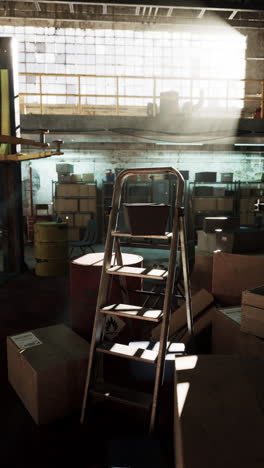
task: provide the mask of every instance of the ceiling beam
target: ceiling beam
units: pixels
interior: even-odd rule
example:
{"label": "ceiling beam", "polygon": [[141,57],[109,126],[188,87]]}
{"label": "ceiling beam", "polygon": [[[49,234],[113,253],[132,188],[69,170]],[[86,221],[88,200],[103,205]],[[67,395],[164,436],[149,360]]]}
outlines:
{"label": "ceiling beam", "polygon": [[[264,1],[262,13],[247,9],[248,10],[224,8],[191,6],[185,5],[167,6],[163,4],[159,6],[155,6],[148,4],[134,5],[130,5],[102,2],[77,2],[55,1],[51,3],[50,0],[34,0],[35,8],[30,8],[32,1],[19,1],[21,7],[12,8],[12,0],[7,2],[0,2],[0,10],[1,24],[5,24],[6,21],[14,19],[24,19],[26,25],[26,21],[40,20],[62,22],[81,22],[83,26],[88,22],[106,24],[115,22],[122,23],[142,23],[144,18],[144,23],[152,23],[155,16],[155,24],[166,25],[189,25],[210,26],[210,20],[208,19],[207,12],[219,12],[226,13],[225,21],[230,25],[236,28],[251,28],[258,29],[264,27]],[[251,13],[246,16],[236,14],[247,11]],[[40,8],[45,3],[46,5],[50,4],[49,8]],[[101,5],[100,9],[93,7],[96,5]],[[174,14],[175,11],[181,14]],[[81,8],[80,5],[86,6]]]}
{"label": "ceiling beam", "polygon": [[[139,0],[134,0],[130,2],[125,0],[120,0],[117,2],[109,2],[108,6],[116,6],[131,7],[140,5],[141,6],[167,8],[171,7],[179,9],[192,9],[201,10],[201,8],[205,8],[206,10],[217,11],[235,11],[233,10],[250,12],[257,11],[264,11],[264,4],[258,0],[203,0],[203,5],[198,6],[196,0],[165,0],[165,2],[161,0],[147,0],[143,3]],[[38,3],[69,5],[69,3],[76,5],[101,5],[105,3],[105,0],[99,0],[95,2],[76,0],[66,1],[68,0],[38,0]],[[7,0],[11,3],[35,3],[37,0]]]}

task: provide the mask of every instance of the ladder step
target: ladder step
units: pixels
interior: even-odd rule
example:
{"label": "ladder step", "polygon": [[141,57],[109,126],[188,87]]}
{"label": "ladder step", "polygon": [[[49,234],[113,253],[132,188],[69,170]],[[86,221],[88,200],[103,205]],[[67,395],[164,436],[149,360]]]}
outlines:
{"label": "ladder step", "polygon": [[158,350],[154,350],[144,349],[138,347],[121,344],[117,343],[103,342],[95,349],[99,352],[117,356],[134,360],[151,363],[155,363],[157,359],[158,355]]}
{"label": "ladder step", "polygon": [[115,265],[106,270],[106,273],[113,275],[128,276],[155,279],[164,281],[167,277],[169,272],[165,269],[137,267]]}
{"label": "ladder step", "polygon": [[105,314],[116,315],[120,316],[133,318],[138,319],[155,322],[160,322],[162,315],[162,310],[154,309],[147,308],[139,306],[123,304],[111,304],[113,305],[108,305],[99,310],[100,312]]}
{"label": "ladder step", "polygon": [[123,238],[121,237],[130,238],[139,238],[162,239],[168,239],[172,238],[172,232],[167,232],[163,235],[134,235],[129,233],[125,233],[117,231],[112,231],[111,233],[113,237],[118,237]]}
{"label": "ladder step", "polygon": [[90,393],[92,397],[113,401],[127,405],[132,406],[140,407],[144,409],[149,410],[152,404],[152,395],[146,393],[128,389],[127,388],[118,386],[105,382],[96,384],[91,388]]}

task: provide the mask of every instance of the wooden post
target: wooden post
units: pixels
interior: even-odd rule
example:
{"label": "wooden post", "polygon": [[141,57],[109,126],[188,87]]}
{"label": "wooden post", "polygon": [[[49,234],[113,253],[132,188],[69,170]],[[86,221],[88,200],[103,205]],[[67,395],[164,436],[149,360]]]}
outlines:
{"label": "wooden post", "polygon": [[1,164],[1,174],[3,185],[2,203],[3,209],[3,251],[4,273],[18,273],[24,270],[23,232],[22,202],[21,179],[21,163],[13,162],[8,163],[6,162]]}

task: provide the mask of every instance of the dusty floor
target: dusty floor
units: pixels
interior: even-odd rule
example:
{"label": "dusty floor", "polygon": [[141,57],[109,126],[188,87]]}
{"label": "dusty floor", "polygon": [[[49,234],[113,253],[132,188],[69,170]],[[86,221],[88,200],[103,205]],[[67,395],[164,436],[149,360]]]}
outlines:
{"label": "dusty floor", "polygon": [[[45,426],[37,427],[13,389],[8,382],[7,375],[6,348],[6,336],[32,329],[60,323],[71,324],[69,301],[69,278],[44,278],[36,276],[33,269],[34,263],[32,249],[28,246],[26,253],[27,271],[7,282],[3,282],[0,286],[0,375],[1,423],[0,453],[1,467],[53,467],[64,466],[109,467],[119,466],[124,467],[173,467],[172,442],[172,382],[164,390],[157,433],[155,439],[147,439],[140,419],[129,419],[124,415],[120,418],[115,414],[98,410],[87,424],[81,426],[79,422],[80,413]],[[161,261],[166,261],[166,252],[161,252]],[[102,246],[96,246],[97,251],[102,251]]]}

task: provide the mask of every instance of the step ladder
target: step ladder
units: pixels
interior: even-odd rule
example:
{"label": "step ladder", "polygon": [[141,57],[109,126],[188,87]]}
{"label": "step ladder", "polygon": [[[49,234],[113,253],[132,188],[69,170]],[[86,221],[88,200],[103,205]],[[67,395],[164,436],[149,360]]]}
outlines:
{"label": "step ladder", "polygon": [[[186,232],[184,216],[184,211],[182,207],[184,194],[184,180],[181,174],[177,169],[170,167],[163,168],[133,169],[124,170],[118,174],[115,182],[105,248],[105,252],[100,282],[93,330],[83,400],[81,416],[81,424],[86,419],[88,396],[96,395],[111,399],[116,402],[128,402],[132,405],[142,405],[150,409],[149,433],[154,431],[159,394],[163,381],[171,311],[171,303],[174,286],[178,247],[180,242],[186,310],[187,328],[191,341],[193,337],[193,322],[192,317],[188,257],[186,245]],[[126,177],[145,174],[160,175],[173,174],[176,178],[177,182],[175,186],[176,191],[174,213],[172,225],[172,232],[161,235],[133,235],[129,233],[119,233],[117,229],[121,198],[122,187]],[[117,388],[102,382],[96,383],[100,358],[104,353],[150,363],[156,366],[154,386],[152,395],[145,394],[139,395],[131,390],[127,393],[127,389]],[[154,323],[161,322],[160,342],[151,349],[139,349],[131,344],[127,345],[110,342],[105,340],[105,325],[107,314],[114,316],[128,317],[132,320],[146,320]],[[166,240],[169,244],[169,260],[167,269],[156,268],[130,267],[123,266],[120,244],[121,237],[151,238]],[[152,279],[164,285],[165,291],[162,311],[144,307],[129,305],[125,278],[130,276],[137,277],[144,279]],[[119,278],[124,304],[109,305],[107,301],[111,280],[116,274]],[[116,255],[117,265],[111,265],[113,251]],[[130,338],[136,340],[135,336]]]}

